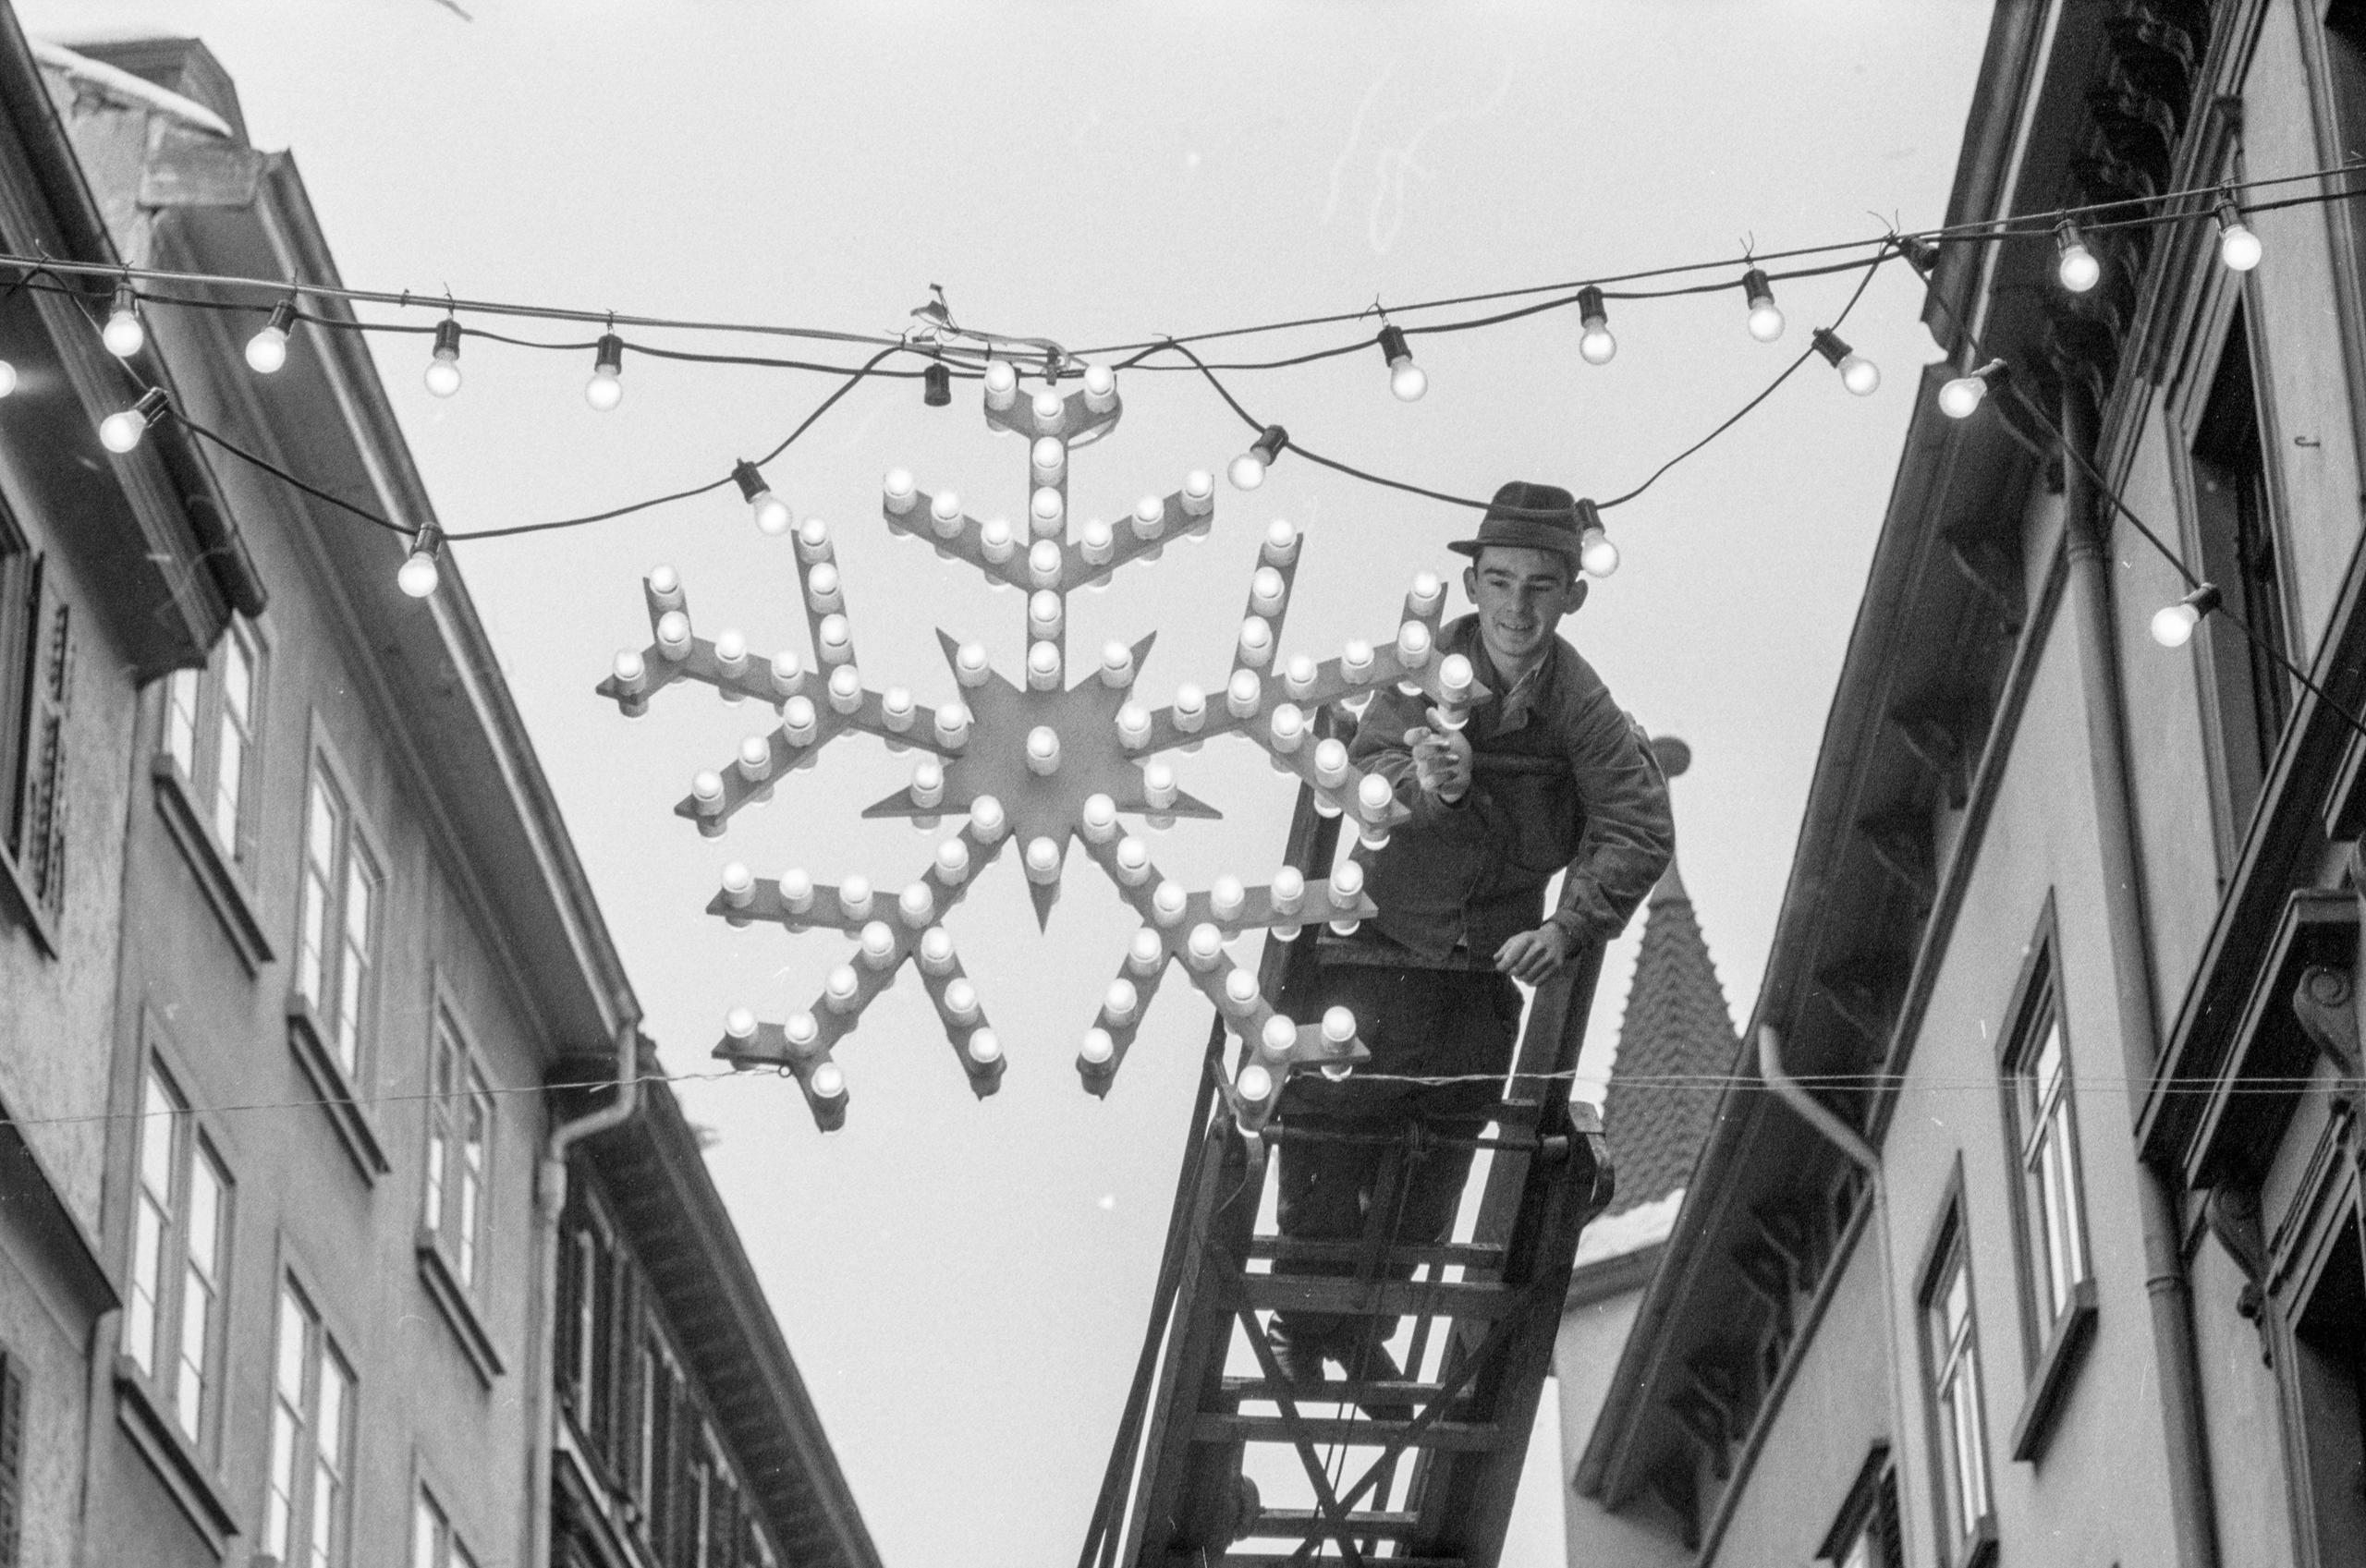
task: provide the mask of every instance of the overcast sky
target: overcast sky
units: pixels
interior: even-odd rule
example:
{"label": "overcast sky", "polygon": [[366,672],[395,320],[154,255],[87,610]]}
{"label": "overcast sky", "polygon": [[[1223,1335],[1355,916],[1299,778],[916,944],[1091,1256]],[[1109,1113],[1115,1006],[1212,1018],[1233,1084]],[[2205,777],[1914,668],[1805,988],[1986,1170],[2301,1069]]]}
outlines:
{"label": "overcast sky", "polygon": [[[939,283],[963,323],[1086,346],[1714,259],[1939,223],[1989,10],[1971,2],[1478,5],[800,4],[525,0],[18,0],[29,30],[67,43],[98,30],[201,36],[234,74],[256,143],[293,151],[348,284],[658,314],[893,332]],[[1048,938],[1038,937],[1014,866],[999,867],[951,924],[1011,1062],[1001,1095],[974,1102],[915,985],[898,985],[840,1051],[854,1094],[846,1130],[824,1139],[777,1080],[684,1084],[689,1112],[720,1134],[712,1160],[886,1561],[1027,1568],[1074,1559],[1141,1333],[1207,1012],[1170,986],[1105,1103],[1081,1094],[1069,1064],[1134,922],[1076,857]],[[1682,866],[1738,1017],[1747,1014],[1782,892],[1808,776],[1921,363],[1935,356],[1908,273],[1879,274],[1843,334],[1886,373],[1863,401],[1815,362],[1750,419],[1609,519],[1626,563],[1567,629],[1625,705],[1698,758],[1677,791]],[[695,768],[718,764],[762,717],[686,688],[632,724],[592,695],[616,649],[647,639],[638,577],[660,560],[680,568],[701,631],[742,626],[760,651],[803,638],[789,554],[727,494],[574,532],[460,548],[459,567],[488,624],[672,1070],[702,1073],[728,1006],[778,1017],[816,996],[839,939],[728,930],[701,913],[725,859],[902,886],[934,841],[855,812],[905,783],[908,760],[850,740],[714,843],[669,814]],[[1627,490],[1758,391],[1854,286],[1846,276],[1785,286],[1789,333],[1772,347],[1746,335],[1739,293],[1616,308],[1616,360],[1582,364],[1568,312],[1417,343],[1429,396],[1397,404],[1377,351],[1231,380],[1249,407],[1327,454],[1463,495],[1526,477],[1603,496]],[[375,345],[443,521],[457,531],[590,511],[711,479],[778,441],[830,387],[815,376],[632,360],[616,413],[586,408],[588,359],[470,345],[460,396],[428,397],[417,337]],[[1388,636],[1413,571],[1445,567],[1470,517],[1285,459],[1253,497],[1222,492],[1213,538],[1071,602],[1071,650],[1159,631],[1144,690],[1220,681],[1263,525],[1287,516],[1309,534],[1284,651]],[[878,524],[878,476],[894,465],[1013,515],[1025,504],[1025,450],[985,431],[971,385],[937,410],[900,381],[858,389],[769,472],[784,495],[834,523],[866,677],[952,696],[931,628],[984,639],[1006,671],[1023,651],[1023,605]],[[1076,459],[1072,504],[1108,516],[1239,451],[1247,432],[1195,377],[1131,372],[1122,427]],[[1184,786],[1226,813],[1154,842],[1160,863],[1193,887],[1228,868],[1259,881],[1276,858],[1291,792],[1243,742],[1177,759]],[[1362,327],[1250,341],[1278,352],[1348,340]],[[1597,1009],[1597,1044],[1615,1023],[1629,935]],[[1557,1552],[1549,1511],[1522,1550]]]}

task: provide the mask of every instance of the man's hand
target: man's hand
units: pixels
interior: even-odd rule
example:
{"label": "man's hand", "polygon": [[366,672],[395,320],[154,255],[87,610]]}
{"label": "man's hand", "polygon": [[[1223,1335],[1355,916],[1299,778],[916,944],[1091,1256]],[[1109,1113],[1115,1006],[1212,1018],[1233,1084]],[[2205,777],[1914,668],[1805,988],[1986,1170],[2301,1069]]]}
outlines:
{"label": "man's hand", "polygon": [[1571,940],[1562,926],[1549,921],[1532,930],[1519,933],[1506,941],[1495,955],[1495,969],[1528,984],[1539,984],[1555,975],[1568,961]]}
{"label": "man's hand", "polygon": [[1418,726],[1408,731],[1405,737],[1410,751],[1420,789],[1449,804],[1458,801],[1470,788],[1472,772],[1472,747],[1461,730],[1445,726],[1442,713],[1433,708],[1428,713],[1436,728]]}

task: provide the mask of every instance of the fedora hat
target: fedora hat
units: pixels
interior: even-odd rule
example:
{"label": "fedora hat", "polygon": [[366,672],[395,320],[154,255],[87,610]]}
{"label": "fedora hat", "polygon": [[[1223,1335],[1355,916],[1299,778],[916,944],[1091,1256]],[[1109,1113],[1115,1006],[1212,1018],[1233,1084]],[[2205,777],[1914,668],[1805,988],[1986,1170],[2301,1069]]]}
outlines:
{"label": "fedora hat", "polygon": [[1598,524],[1592,501],[1577,499],[1565,488],[1531,481],[1513,481],[1501,486],[1493,497],[1475,537],[1448,542],[1449,550],[1475,558],[1485,546],[1538,548],[1558,552],[1570,557],[1574,565],[1581,552],[1584,529]]}

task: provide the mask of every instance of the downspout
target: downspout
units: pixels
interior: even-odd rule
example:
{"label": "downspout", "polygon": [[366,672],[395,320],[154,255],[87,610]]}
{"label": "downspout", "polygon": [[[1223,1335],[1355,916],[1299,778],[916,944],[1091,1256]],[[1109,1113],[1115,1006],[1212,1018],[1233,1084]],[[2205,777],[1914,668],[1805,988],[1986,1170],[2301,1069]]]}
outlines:
{"label": "downspout", "polygon": [[[2144,918],[2111,577],[2111,526],[2090,469],[2097,422],[2092,392],[2074,373],[2065,377],[2061,404],[2068,592],[2076,631],[2089,743],[2105,918],[2109,932],[2124,1069],[2132,1099],[2140,1105],[2156,1070],[2158,1051],[2149,939]],[[2181,1568],[2218,1568],[2218,1545],[2200,1394],[2199,1360],[2183,1257],[2177,1199],[2167,1174],[2139,1155],[2137,1188],[2151,1323],[2169,1468],[2170,1520]]]}
{"label": "downspout", "polygon": [[1909,1429],[1901,1363],[1909,1349],[1899,1325],[1888,1189],[1879,1152],[1869,1140],[1788,1075],[1782,1061],[1780,1033],[1771,1025],[1761,1024],[1757,1036],[1760,1075],[1775,1095],[1860,1169],[1871,1185],[1874,1199],[1882,1276],[1882,1291],[1888,1342],[1886,1356],[1892,1408],[1891,1453],[1903,1457]]}
{"label": "downspout", "polygon": [[560,1222],[567,1197],[567,1155],[575,1144],[624,1123],[639,1112],[639,1014],[628,997],[619,996],[616,1040],[615,1095],[606,1104],[552,1128],[538,1167],[535,1194],[538,1222],[539,1282],[542,1329],[536,1339],[528,1406],[530,1416],[529,1550],[525,1568],[549,1568],[554,1453],[557,1433],[555,1349],[558,1326],[555,1319]]}

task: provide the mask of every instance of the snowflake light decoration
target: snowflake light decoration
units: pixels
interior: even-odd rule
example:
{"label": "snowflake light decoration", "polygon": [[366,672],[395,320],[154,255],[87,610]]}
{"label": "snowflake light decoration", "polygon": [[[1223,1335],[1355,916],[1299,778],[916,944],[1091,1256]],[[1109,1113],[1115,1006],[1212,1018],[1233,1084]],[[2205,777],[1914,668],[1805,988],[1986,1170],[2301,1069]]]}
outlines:
{"label": "snowflake light decoration", "polygon": [[[834,929],[857,939],[856,954],[833,968],[816,1006],[774,1024],[733,1008],[716,1057],[792,1073],[824,1131],[843,1124],[848,1090],[834,1050],[911,960],[976,1094],[994,1093],[1005,1069],[1004,1051],[942,921],[1007,845],[1016,843],[1041,928],[1057,897],[1071,837],[1142,919],[1075,1062],[1085,1088],[1105,1094],[1170,965],[1177,965],[1252,1051],[1225,1091],[1244,1128],[1262,1125],[1292,1071],[1315,1068],[1339,1076],[1369,1057],[1345,1008],[1305,1026],[1276,1013],[1226,945],[1244,930],[1268,927],[1286,938],[1322,920],[1343,931],[1374,912],[1352,861],[1324,881],[1285,868],[1253,889],[1228,874],[1198,893],[1164,876],[1119,819],[1221,815],[1181,790],[1162,754],[1229,733],[1246,737],[1312,788],[1324,814],[1348,813],[1365,842],[1377,846],[1407,814],[1385,779],[1356,769],[1341,741],[1316,734],[1318,711],[1390,682],[1428,694],[1451,724],[1483,693],[1465,658],[1434,655],[1445,588],[1433,573],[1416,577],[1393,641],[1352,641],[1333,660],[1276,653],[1302,542],[1289,523],[1274,521],[1262,540],[1227,679],[1213,696],[1188,684],[1154,712],[1131,695],[1155,636],[1105,645],[1094,670],[1067,684],[1067,596],[1213,523],[1213,481],[1196,470],[1170,495],[1146,497],[1117,526],[1094,518],[1071,534],[1067,492],[1073,450],[1110,432],[1123,412],[1111,371],[1090,366],[1078,391],[1022,396],[1014,367],[996,360],[983,382],[988,425],[1028,439],[1031,481],[1025,539],[1003,517],[972,518],[954,491],[922,492],[905,469],[885,475],[882,511],[887,525],[1025,592],[1029,646],[1021,682],[994,671],[982,646],[938,634],[960,696],[928,710],[900,685],[876,690],[863,684],[828,525],[793,517],[749,464],[737,476],[763,532],[792,532],[815,662],[810,668],[793,649],[765,658],[737,630],[696,636],[677,574],[659,565],[643,581],[653,642],[621,653],[598,692],[637,717],[658,690],[685,680],[710,686],[729,704],[755,698],[776,710],[778,724],[744,741],[727,767],[700,771],[676,810],[711,838],[841,735],[860,731],[921,755],[908,787],[865,809],[865,817],[909,817],[926,829],[948,812],[967,815],[922,876],[891,896],[859,876],[823,886],[797,869],[766,880],[732,862],[708,910],[733,924]],[[1245,459],[1233,465],[1235,483],[1253,486],[1262,468]]]}

